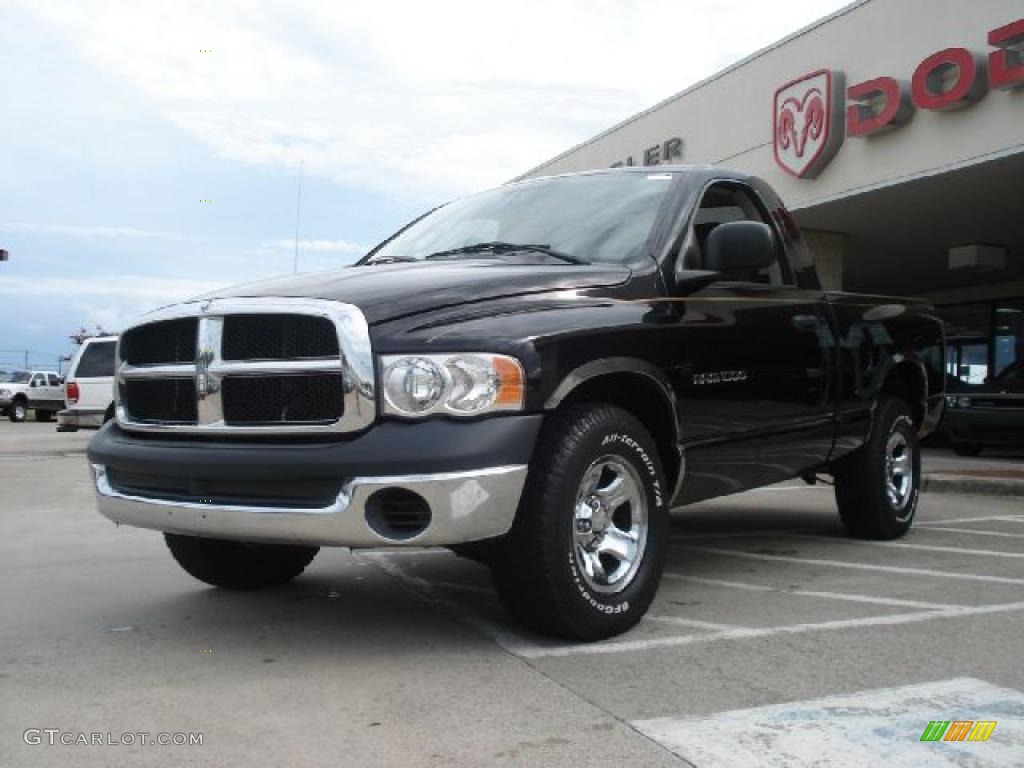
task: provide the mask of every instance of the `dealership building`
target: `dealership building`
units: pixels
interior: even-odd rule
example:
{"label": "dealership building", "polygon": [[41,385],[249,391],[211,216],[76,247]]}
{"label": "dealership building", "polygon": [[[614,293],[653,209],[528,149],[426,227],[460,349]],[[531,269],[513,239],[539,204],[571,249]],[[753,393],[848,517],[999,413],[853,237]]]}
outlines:
{"label": "dealership building", "polygon": [[773,185],[805,231],[824,287],[859,292],[922,296],[932,300],[947,323],[950,374],[975,384],[1024,358],[1024,2],[1020,0],[860,0],[528,171],[522,178],[622,165],[718,164],[759,176]]}

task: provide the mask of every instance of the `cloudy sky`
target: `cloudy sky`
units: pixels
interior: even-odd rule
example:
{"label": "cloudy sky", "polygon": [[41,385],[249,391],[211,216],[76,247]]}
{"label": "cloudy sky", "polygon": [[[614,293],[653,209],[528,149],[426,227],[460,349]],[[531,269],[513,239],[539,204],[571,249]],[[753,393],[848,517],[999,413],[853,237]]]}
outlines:
{"label": "cloudy sky", "polygon": [[114,330],[143,311],[214,287],[292,272],[299,168],[303,167],[299,270],[312,272],[345,265],[420,211],[460,194],[500,183],[844,5],[843,0],[591,0],[432,2],[325,0],[252,1],[0,0],[0,247],[11,251],[11,261],[0,264],[0,369],[31,349],[34,362],[50,365],[70,348],[67,335],[83,325]]}

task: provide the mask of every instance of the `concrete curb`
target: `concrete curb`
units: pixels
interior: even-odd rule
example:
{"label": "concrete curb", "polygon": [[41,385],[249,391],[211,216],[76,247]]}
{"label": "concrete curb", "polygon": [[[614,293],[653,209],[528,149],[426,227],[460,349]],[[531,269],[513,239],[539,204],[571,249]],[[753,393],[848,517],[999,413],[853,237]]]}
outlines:
{"label": "concrete curb", "polygon": [[949,473],[930,473],[922,475],[922,492],[970,494],[1005,497],[1024,496],[1024,479],[1013,479],[982,477]]}

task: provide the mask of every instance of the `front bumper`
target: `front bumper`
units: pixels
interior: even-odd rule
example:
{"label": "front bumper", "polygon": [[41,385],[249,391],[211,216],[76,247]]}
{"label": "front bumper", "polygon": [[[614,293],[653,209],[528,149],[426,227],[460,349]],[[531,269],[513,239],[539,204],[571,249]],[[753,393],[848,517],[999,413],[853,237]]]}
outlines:
{"label": "front bumper", "polygon": [[[346,483],[332,505],[317,509],[232,506],[212,503],[174,501],[121,494],[110,486],[105,467],[93,464],[99,511],[116,523],[188,535],[246,541],[323,546],[374,547],[398,545],[426,546],[447,545],[489,538],[503,534],[511,527],[528,470],[525,464],[452,473],[383,477],[357,477]],[[369,516],[374,493],[395,489],[410,491],[424,499],[430,511],[429,521],[420,533],[410,537],[397,537],[374,527]]]}
{"label": "front bumper", "polygon": [[973,442],[981,444],[1015,446],[1024,445],[1024,407],[1000,409],[965,408],[947,409],[943,424],[943,428],[952,441],[959,442]]}
{"label": "front bumper", "polygon": [[[440,419],[417,423],[386,422],[349,441],[242,442],[164,439],[127,433],[111,423],[92,439],[88,452],[94,475],[99,511],[116,523],[188,535],[273,543],[357,547],[449,545],[499,536],[510,529],[527,475],[527,467],[542,417],[509,415],[460,424]],[[203,489],[213,481],[254,486],[271,478],[295,484],[337,480],[341,487],[332,501],[321,505],[269,503],[265,498],[246,503],[216,497],[170,498],[117,486],[113,477],[119,474],[177,479]],[[410,534],[380,524],[382,500],[395,493],[412,494],[426,507],[425,523]]]}

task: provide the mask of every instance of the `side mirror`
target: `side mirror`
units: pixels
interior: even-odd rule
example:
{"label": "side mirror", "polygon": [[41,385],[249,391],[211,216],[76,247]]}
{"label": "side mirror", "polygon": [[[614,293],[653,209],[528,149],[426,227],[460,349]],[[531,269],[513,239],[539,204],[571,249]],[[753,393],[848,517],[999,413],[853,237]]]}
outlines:
{"label": "side mirror", "polygon": [[705,270],[723,273],[726,278],[739,279],[752,279],[757,272],[772,265],[776,259],[775,241],[771,228],[764,223],[751,221],[725,222],[714,228],[708,236],[705,248]]}

